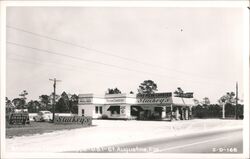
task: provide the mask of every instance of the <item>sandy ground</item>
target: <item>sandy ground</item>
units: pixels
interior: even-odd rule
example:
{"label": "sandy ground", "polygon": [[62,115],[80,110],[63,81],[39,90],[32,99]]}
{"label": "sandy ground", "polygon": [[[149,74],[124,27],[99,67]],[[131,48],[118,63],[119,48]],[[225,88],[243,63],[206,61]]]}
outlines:
{"label": "sandy ground", "polygon": [[210,131],[224,129],[230,129],[238,127],[242,127],[242,120],[231,120],[209,119],[193,119],[195,120],[167,122],[169,121],[134,121],[112,120],[93,120],[93,125],[97,126],[92,127],[68,130],[57,131],[50,133],[43,134],[39,135],[39,134],[31,136],[15,137],[10,139],[6,139],[6,152],[56,152],[73,151],[86,149],[117,144],[154,139],[165,137],[169,137],[188,134],[192,133],[196,133],[204,131]]}

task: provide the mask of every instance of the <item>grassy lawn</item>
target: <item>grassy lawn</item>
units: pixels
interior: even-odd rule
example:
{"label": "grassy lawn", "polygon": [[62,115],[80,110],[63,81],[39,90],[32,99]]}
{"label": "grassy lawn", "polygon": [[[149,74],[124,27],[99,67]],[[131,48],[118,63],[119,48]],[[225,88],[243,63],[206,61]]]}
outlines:
{"label": "grassy lawn", "polygon": [[36,134],[40,134],[57,131],[58,130],[67,130],[81,128],[85,127],[80,124],[57,124],[45,122],[32,122],[31,120],[30,124],[24,125],[25,126],[20,125],[16,125],[11,127],[6,128],[6,138],[11,138],[17,136],[26,136]]}

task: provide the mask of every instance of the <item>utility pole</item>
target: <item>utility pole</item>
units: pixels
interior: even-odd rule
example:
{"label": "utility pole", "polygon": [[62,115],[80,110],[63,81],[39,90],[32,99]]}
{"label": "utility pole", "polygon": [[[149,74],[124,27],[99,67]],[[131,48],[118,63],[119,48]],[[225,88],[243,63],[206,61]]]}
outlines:
{"label": "utility pole", "polygon": [[235,112],[235,116],[237,120],[238,118],[238,82],[236,82],[236,101]]}
{"label": "utility pole", "polygon": [[53,85],[54,90],[53,95],[53,102],[52,106],[53,114],[52,122],[54,123],[55,113],[55,105],[56,101],[55,103],[56,89],[56,82],[61,82],[61,80],[56,80],[56,78],[52,79],[49,79],[49,80],[54,82]]}
{"label": "utility pole", "polygon": [[171,110],[170,121],[174,120],[173,119],[173,113],[172,115],[173,111],[173,105],[171,103]]}
{"label": "utility pole", "polygon": [[223,102],[222,109],[222,119],[225,119],[225,102]]}

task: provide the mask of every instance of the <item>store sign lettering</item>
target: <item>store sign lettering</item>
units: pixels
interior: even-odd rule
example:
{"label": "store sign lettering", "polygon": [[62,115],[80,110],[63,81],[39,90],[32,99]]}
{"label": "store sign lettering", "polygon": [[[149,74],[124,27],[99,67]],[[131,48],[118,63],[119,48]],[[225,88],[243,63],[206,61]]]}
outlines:
{"label": "store sign lettering", "polygon": [[193,98],[193,92],[181,93],[176,92],[174,96],[176,97],[187,98]]}
{"label": "store sign lettering", "polygon": [[141,93],[137,94],[137,98],[165,98],[172,97],[172,93],[170,92],[166,93],[159,93],[145,94],[139,94]]}
{"label": "store sign lettering", "polygon": [[169,98],[138,98],[137,101],[138,104],[162,104],[169,103],[170,102]]}
{"label": "store sign lettering", "polygon": [[80,98],[79,101],[79,103],[83,104],[87,104],[92,103],[92,98]]}
{"label": "store sign lettering", "polygon": [[26,125],[24,124],[29,123],[29,117],[28,113],[12,113],[10,116],[9,120],[9,124],[12,125],[19,124]]}
{"label": "store sign lettering", "polygon": [[55,123],[58,124],[82,124],[84,126],[88,126],[92,125],[92,119],[91,117],[79,116],[55,116]]}
{"label": "store sign lettering", "polygon": [[109,103],[121,103],[125,102],[125,99],[123,98],[116,98],[112,99],[107,99],[105,100]]}

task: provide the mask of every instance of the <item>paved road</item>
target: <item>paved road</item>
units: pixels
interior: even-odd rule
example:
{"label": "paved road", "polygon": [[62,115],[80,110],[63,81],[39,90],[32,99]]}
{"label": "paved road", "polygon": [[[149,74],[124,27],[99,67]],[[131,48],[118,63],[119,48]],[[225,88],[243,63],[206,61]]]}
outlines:
{"label": "paved road", "polygon": [[[154,140],[124,144],[111,146],[102,148],[97,150],[97,152],[117,153],[116,152],[123,153],[121,152],[128,153],[148,152],[153,153],[242,153],[243,151],[242,129],[240,128],[231,130],[223,130],[210,132],[206,132],[180,136],[169,138],[165,138]],[[92,150],[88,152],[94,151],[96,150]]]}

